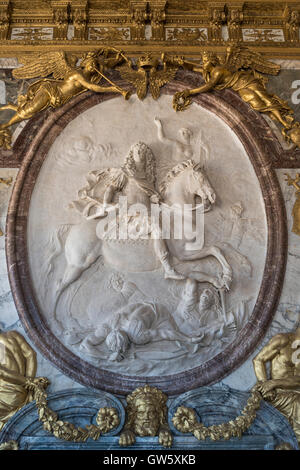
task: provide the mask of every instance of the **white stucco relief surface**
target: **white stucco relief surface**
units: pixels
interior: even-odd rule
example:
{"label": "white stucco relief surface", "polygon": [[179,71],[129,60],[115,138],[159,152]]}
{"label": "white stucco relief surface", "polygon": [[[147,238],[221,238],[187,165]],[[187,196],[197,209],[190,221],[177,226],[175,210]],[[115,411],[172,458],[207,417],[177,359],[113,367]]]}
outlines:
{"label": "white stucco relief surface", "polygon": [[[265,262],[267,230],[262,195],[253,169],[242,144],[226,124],[212,113],[194,104],[184,113],[177,114],[172,110],[171,97],[163,96],[156,102],[149,98],[140,103],[134,95],[127,104],[121,97],[98,105],[86,111],[71,122],[53,144],[39,174],[32,196],[28,222],[28,251],[32,281],[41,312],[58,338],[71,350],[84,359],[105,369],[129,375],[147,375],[172,374],[193,368],[209,360],[231,343],[247,321],[255,304],[261,282]],[[137,181],[136,203],[143,192],[143,177],[128,175],[125,163],[130,151],[137,142],[142,142],[151,152],[156,164],[156,180],[147,197],[159,191],[168,172],[173,168],[190,170],[191,177],[199,177],[210,196],[207,200],[210,209],[204,215],[204,243],[201,260],[195,256],[193,261],[175,256],[176,249],[168,244],[164,258],[153,247],[153,240],[117,240],[110,243],[94,236],[97,219],[93,216],[102,210],[103,194],[99,199],[99,203],[80,213],[71,202],[78,201],[80,191],[86,187],[88,173],[97,179],[102,170],[113,168],[117,173],[125,168],[121,184],[114,193],[112,201],[117,204],[119,194],[130,194],[130,182]],[[80,228],[89,218],[95,225],[88,238]],[[76,258],[80,269],[74,278],[71,264]],[[156,118],[162,123],[163,136],[159,133]],[[193,199],[196,205],[202,201],[199,195]],[[178,180],[177,172],[170,184]]]}

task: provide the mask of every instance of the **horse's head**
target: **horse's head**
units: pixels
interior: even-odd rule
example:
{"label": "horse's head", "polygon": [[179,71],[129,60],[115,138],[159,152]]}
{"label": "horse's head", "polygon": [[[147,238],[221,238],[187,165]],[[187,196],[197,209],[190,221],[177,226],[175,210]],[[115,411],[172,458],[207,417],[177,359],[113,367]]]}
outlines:
{"label": "horse's head", "polygon": [[193,204],[195,196],[199,196],[201,198],[205,211],[209,210],[211,205],[215,202],[216,198],[215,193],[208,180],[204,172],[201,168],[200,164],[196,164],[193,160],[189,159],[176,165],[173,169],[169,171],[165,178],[161,183],[159,189],[164,201],[169,205],[174,203],[182,205],[185,204]]}
{"label": "horse's head", "polygon": [[195,195],[201,197],[205,210],[209,210],[210,206],[215,203],[216,199],[216,195],[212,187],[209,182],[207,177],[202,169],[199,163],[192,167],[189,177],[189,181],[190,189]]}

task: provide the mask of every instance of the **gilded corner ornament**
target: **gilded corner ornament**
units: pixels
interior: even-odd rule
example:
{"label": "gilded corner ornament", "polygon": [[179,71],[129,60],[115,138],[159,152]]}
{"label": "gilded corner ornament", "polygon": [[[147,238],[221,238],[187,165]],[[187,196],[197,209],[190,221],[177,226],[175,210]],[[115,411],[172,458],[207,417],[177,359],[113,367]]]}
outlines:
{"label": "gilded corner ornament", "polygon": [[158,440],[159,444],[165,447],[172,447],[173,438],[167,422],[167,396],[157,388],[146,385],[135,390],[127,396],[126,421],[119,440],[120,446],[129,446],[134,444],[136,436],[144,437],[149,436],[158,436]]}
{"label": "gilded corner ornament", "polygon": [[269,93],[266,89],[267,78],[263,74],[277,75],[280,70],[280,66],[265,59],[259,53],[252,51],[248,48],[236,45],[232,45],[227,48],[225,58],[220,57],[213,53],[205,51],[202,54],[202,65],[189,61],[184,60],[182,64],[183,68],[201,73],[204,80],[205,84],[197,88],[191,89],[187,89],[174,95],[173,106],[176,111],[183,111],[191,104],[191,96],[197,94],[214,90],[223,90],[229,88],[237,92],[242,100],[250,105],[252,109],[259,112],[268,114],[273,120],[278,122],[283,126],[282,133],[285,139],[300,148],[300,123],[296,122],[293,115],[293,110],[289,107],[287,103],[277,96]]}
{"label": "gilded corner ornament", "polygon": [[[17,104],[8,103],[0,108],[0,110],[10,110],[15,113],[10,120],[0,126],[0,145],[10,149],[11,137],[9,129],[12,125],[31,118],[41,111],[50,107],[55,108],[60,107],[74,97],[89,90],[99,93],[113,92],[122,94],[125,99],[129,99],[130,93],[116,85],[103,73],[106,69],[114,67],[124,61],[124,57],[121,52],[113,48],[105,48],[95,52],[89,52],[83,57],[79,66],[76,65],[78,57],[61,52],[38,53],[18,58],[23,66],[13,70],[13,77],[19,79],[31,79],[39,77],[45,77],[29,85],[26,93],[18,96]],[[103,86],[99,84],[102,80],[110,86]],[[51,76],[53,78],[45,78]]]}

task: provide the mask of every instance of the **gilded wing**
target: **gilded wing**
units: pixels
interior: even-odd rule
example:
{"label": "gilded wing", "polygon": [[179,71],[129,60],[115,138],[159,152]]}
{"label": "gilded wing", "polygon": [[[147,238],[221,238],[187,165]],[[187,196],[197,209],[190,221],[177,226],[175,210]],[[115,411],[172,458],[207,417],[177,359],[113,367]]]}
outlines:
{"label": "gilded wing", "polygon": [[178,66],[168,66],[168,67],[165,71],[164,69],[160,70],[153,68],[150,71],[150,89],[152,96],[154,99],[158,99],[160,95],[160,88],[167,83],[174,79],[175,76],[178,69]]}
{"label": "gilded wing", "polygon": [[144,99],[147,93],[147,84],[148,80],[146,71],[140,67],[138,70],[134,70],[130,65],[126,64],[119,67],[117,67],[123,79],[127,80],[130,83],[136,88],[137,95],[140,100]]}
{"label": "gilded wing", "polygon": [[52,74],[54,79],[62,79],[65,77],[66,73],[72,70],[67,61],[66,56],[64,52],[51,52],[47,53],[36,53],[36,54],[20,56],[18,61],[23,64],[25,64],[21,67],[13,70],[13,74],[14,78],[21,79],[28,79],[40,77],[46,77]]}
{"label": "gilded wing", "polygon": [[267,60],[259,53],[253,51],[246,47],[240,46],[231,46],[228,50],[225,63],[235,70],[244,69],[251,69],[261,73],[273,75],[277,75],[280,70],[280,66],[271,62]]}

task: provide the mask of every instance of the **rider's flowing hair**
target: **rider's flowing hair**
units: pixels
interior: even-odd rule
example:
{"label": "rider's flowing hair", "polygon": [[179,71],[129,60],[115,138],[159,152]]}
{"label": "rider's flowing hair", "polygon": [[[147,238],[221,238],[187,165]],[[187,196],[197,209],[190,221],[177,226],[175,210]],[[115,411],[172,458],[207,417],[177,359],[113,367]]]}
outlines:
{"label": "rider's flowing hair", "polygon": [[145,176],[148,181],[154,184],[156,179],[156,161],[151,149],[143,142],[139,142],[132,145],[125,160],[124,168],[131,174],[134,175],[136,172],[136,167],[135,162],[133,156],[133,152],[136,147],[142,148],[142,149],[146,156],[146,172]]}

